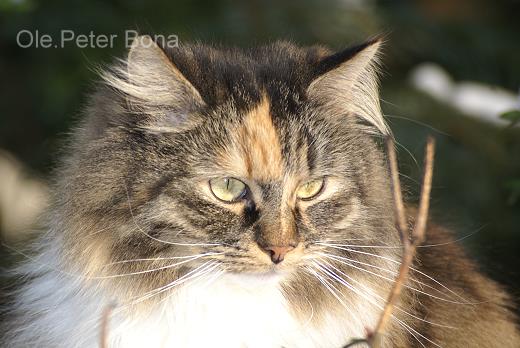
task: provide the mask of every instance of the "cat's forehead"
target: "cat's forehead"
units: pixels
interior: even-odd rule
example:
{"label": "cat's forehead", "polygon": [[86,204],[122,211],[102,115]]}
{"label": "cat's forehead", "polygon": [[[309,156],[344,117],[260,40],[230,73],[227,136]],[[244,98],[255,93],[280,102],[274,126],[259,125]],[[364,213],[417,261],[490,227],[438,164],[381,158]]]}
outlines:
{"label": "cat's forehead", "polygon": [[282,132],[287,132],[291,130],[282,128],[279,123],[275,122],[272,111],[272,101],[265,93],[258,104],[240,116],[240,121],[235,124],[229,138],[228,146],[219,154],[218,162],[229,172],[241,177],[249,178],[261,182],[270,182],[281,181],[287,174],[287,156],[292,155],[288,153],[287,138],[282,136]]}

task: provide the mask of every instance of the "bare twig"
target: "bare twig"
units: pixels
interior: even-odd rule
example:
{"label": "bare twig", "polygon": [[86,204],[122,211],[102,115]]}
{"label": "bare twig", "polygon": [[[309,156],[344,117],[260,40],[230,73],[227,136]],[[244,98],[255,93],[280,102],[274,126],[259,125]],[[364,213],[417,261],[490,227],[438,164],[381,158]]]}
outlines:
{"label": "bare twig", "polygon": [[434,153],[435,143],[433,137],[428,137],[425,152],[425,165],[419,205],[417,216],[415,220],[415,225],[410,235],[410,231],[407,226],[405,210],[400,186],[397,160],[393,140],[389,137],[386,143],[387,147],[391,178],[395,212],[396,216],[396,226],[400,235],[403,246],[403,253],[398,275],[395,280],[382,313],[375,329],[367,334],[367,337],[363,339],[354,339],[343,348],[356,346],[361,343],[367,344],[373,348],[378,348],[381,346],[382,338],[390,320],[395,306],[400,297],[401,291],[404,284],[408,278],[409,271],[414,259],[417,246],[421,244],[424,240],[428,216],[429,204],[433,173]]}
{"label": "bare twig", "polygon": [[100,342],[100,348],[108,348],[108,344],[109,324],[109,320],[113,310],[115,306],[114,304],[110,304],[104,309],[101,320]]}
{"label": "bare twig", "polygon": [[386,142],[387,151],[388,159],[390,170],[392,190],[396,217],[397,227],[402,242],[405,243],[408,241],[407,234],[407,226],[406,217],[399,177],[398,163],[395,148],[394,142],[390,136]]}
{"label": "bare twig", "polygon": [[429,208],[430,195],[432,184],[435,144],[434,137],[428,137],[425,152],[425,159],[424,161],[425,165],[419,207],[417,218],[415,222],[415,226],[412,235],[412,243],[416,246],[424,241]]}

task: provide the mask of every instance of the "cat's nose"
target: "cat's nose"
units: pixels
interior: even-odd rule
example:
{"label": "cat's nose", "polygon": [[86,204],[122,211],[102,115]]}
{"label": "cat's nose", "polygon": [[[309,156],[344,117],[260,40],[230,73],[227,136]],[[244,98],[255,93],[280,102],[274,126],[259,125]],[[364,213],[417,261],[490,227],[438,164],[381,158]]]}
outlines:
{"label": "cat's nose", "polygon": [[294,247],[289,245],[287,246],[268,246],[264,247],[264,251],[265,249],[270,255],[271,259],[273,263],[278,264],[284,260],[285,255],[294,249]]}

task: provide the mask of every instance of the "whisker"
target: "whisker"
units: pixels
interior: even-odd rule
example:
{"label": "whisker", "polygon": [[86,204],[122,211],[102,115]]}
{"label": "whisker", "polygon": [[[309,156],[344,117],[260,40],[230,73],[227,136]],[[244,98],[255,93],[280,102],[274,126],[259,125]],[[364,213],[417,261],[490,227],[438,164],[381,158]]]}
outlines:
{"label": "whisker", "polygon": [[434,247],[443,246],[451,244],[457,243],[464,240],[469,238],[480,232],[484,229],[486,225],[483,225],[476,230],[459,238],[452,241],[447,242],[443,243],[434,244],[424,245],[418,245],[417,247],[421,248],[430,247]]}
{"label": "whisker", "polygon": [[[347,257],[324,253],[317,253],[323,256],[335,259],[336,261],[345,260],[349,262],[355,263],[371,267],[377,269],[395,276],[397,275],[397,272],[386,269],[385,268],[374,265],[364,262],[348,258]],[[428,284],[422,282],[414,278],[410,277],[410,280],[418,284],[436,291],[443,295],[449,295],[447,294],[446,294],[440,290]],[[353,267],[355,266],[348,264],[347,264]],[[366,269],[362,269],[360,270],[364,270]]]}
{"label": "whisker", "polygon": [[[387,257],[375,254],[352,249],[348,248],[339,247],[331,245],[328,245],[321,243],[322,245],[337,249],[348,251],[375,257],[383,259],[396,264],[400,265],[401,262]],[[432,277],[412,267],[409,269],[418,273],[431,280],[451,293],[456,296],[463,300],[466,304],[479,304],[477,303],[471,303],[464,299],[463,297],[452,290]]]}
{"label": "whisker", "polygon": [[[433,341],[422,334],[418,332],[418,331],[411,327],[407,324],[401,321],[400,325],[401,324],[402,325],[409,330],[410,330],[424,339],[437,347],[441,348],[443,347]],[[422,343],[416,336],[412,334],[418,341],[424,347],[426,347]]]}
{"label": "whisker", "polygon": [[[160,258],[161,260],[178,259],[183,259],[183,261],[157,268],[140,271],[106,276],[92,276],[76,274],[58,269],[48,264],[41,262],[36,258],[29,255],[21,251],[2,242],[1,244],[8,249],[22,256],[43,268],[63,275],[72,278],[80,280],[98,280],[115,278],[143,274],[167,269],[196,260],[197,259],[209,256],[220,255],[224,252],[199,254],[191,256],[171,257]],[[122,263],[136,261],[140,259],[134,260],[126,260],[107,264],[101,267],[103,268],[112,265]],[[159,258],[155,259],[142,259],[140,260],[152,261],[159,260]]]}
{"label": "whisker", "polygon": [[223,274],[227,272],[221,269],[218,269],[216,273],[211,276],[202,286],[204,288],[208,287],[210,285]]}
{"label": "whisker", "polygon": [[[202,271],[199,267],[199,273],[198,275],[194,275],[191,279],[196,278],[203,278],[207,275],[209,274],[210,275],[209,279],[208,280],[207,278],[205,283],[201,285],[201,288],[205,288],[208,286],[224,273],[226,273],[224,271],[219,269],[218,264],[216,262],[207,269],[203,270]],[[159,304],[169,299],[173,294],[172,292],[159,302]],[[217,272],[213,273],[212,271],[214,270],[217,269]],[[164,291],[166,291],[173,288],[171,287],[168,289]],[[216,267],[211,267],[214,265]]]}
{"label": "whisker", "polygon": [[206,253],[194,255],[176,256],[168,257],[148,258],[144,258],[127,260],[119,261],[110,263],[102,267],[126,263],[137,262],[158,261],[168,260],[179,259],[184,259],[191,258],[197,256],[211,256],[224,254],[224,252],[218,252],[216,253],[212,252],[208,252],[210,253]]}
{"label": "whisker", "polygon": [[364,326],[361,320],[355,315],[353,313],[349,306],[347,306],[337,293],[341,293],[336,288],[320,275],[310,267],[305,267],[305,269],[319,281],[338,301],[348,312],[361,326]]}
{"label": "whisker", "polygon": [[427,348],[426,347],[422,341],[418,338],[414,332],[416,330],[411,331],[411,329],[403,324],[401,324],[412,336],[423,348]]}
{"label": "whisker", "polygon": [[[340,244],[330,243],[332,244],[328,244],[328,246],[332,246],[351,247],[365,248],[369,248],[382,249],[380,248],[387,249],[402,249],[402,246],[398,246],[378,245],[366,245],[346,244]],[[322,243],[318,243],[316,244],[320,244]]]}
{"label": "whisker", "polygon": [[168,291],[173,288],[188,281],[188,280],[196,278],[212,270],[217,266],[216,262],[212,261],[208,261],[200,266],[188,272],[179,278],[172,282],[160,287],[150,291],[139,297],[134,301],[127,305],[134,305],[166,291]]}
{"label": "whisker", "polygon": [[369,237],[365,237],[363,238],[351,238],[339,239],[335,240],[327,239],[327,242],[346,241],[361,241],[370,240],[373,238]]}
{"label": "whisker", "polygon": [[[382,310],[383,310],[383,306],[373,302],[371,298],[367,297],[364,293],[359,293],[359,290],[354,287],[343,279],[344,278],[339,277],[333,272],[322,267],[322,273],[324,268],[328,274],[339,282],[344,285],[348,288],[364,298],[370,303],[375,306]],[[398,322],[397,323],[404,327],[417,341],[423,346],[422,342],[414,335],[410,332],[412,331],[431,343],[440,348],[442,348],[441,346],[427,338],[393,315],[390,317]]]}
{"label": "whisker", "polygon": [[[333,255],[323,254],[323,256],[336,260],[336,261],[346,265],[365,272],[381,278],[393,283],[396,279],[389,278],[377,273],[368,270],[354,265],[351,263],[337,258]],[[410,286],[405,284],[403,284],[403,286],[411,290],[436,299],[446,302],[456,304],[469,304],[467,303],[463,303],[442,298],[428,293]]]}
{"label": "whisker", "polygon": [[[364,285],[364,284],[350,276],[345,273],[338,268],[329,263],[325,261],[324,261],[327,265],[335,270],[342,275],[346,277],[353,282],[357,283],[360,286],[364,288],[364,290],[373,296],[378,298],[384,302],[386,299],[379,295],[375,293]],[[419,317],[404,310],[399,306],[396,305],[395,308],[403,313],[404,313],[414,318],[424,322],[435,326],[447,328],[451,329],[455,329],[455,327],[450,326],[442,324],[435,323]]]}
{"label": "whisker", "polygon": [[[188,272],[179,278],[172,282],[158,288],[152,290],[142,295],[134,297],[129,299],[112,311],[111,316],[113,316],[122,312],[129,307],[133,306],[161,293],[172,289],[192,279],[199,277],[208,273],[218,266],[217,262],[212,261],[208,261],[196,268]],[[98,322],[93,322],[93,325],[98,325]]]}
{"label": "whisker", "polygon": [[107,276],[99,276],[91,277],[87,276],[86,279],[108,279],[121,277],[128,276],[144,274],[172,268],[195,260],[203,257],[205,256],[194,256],[186,260],[164,266],[153,269],[151,269],[139,271],[127,273],[111,275]]}
{"label": "whisker", "polygon": [[[338,279],[338,277],[334,275],[332,275],[328,272],[325,272],[322,268],[320,272],[325,273],[326,276],[331,277],[337,281],[344,285],[349,289],[367,300],[369,303],[377,307],[378,309],[383,310],[382,306],[378,304],[373,302],[370,298],[368,298],[363,294],[359,294],[359,293],[356,288],[355,288],[342,279]],[[412,332],[407,328],[403,326],[408,332],[422,344]],[[401,325],[400,320],[393,315],[391,315],[391,318],[395,320]],[[321,268],[323,267],[319,264],[315,264],[315,265]]]}
{"label": "whisker", "polygon": [[[370,248],[397,249],[402,249],[402,246],[377,245],[365,245],[347,244],[343,244],[335,243],[343,240],[327,240],[327,242],[318,242],[315,244],[330,244],[336,246],[347,247]],[[418,245],[417,248],[423,248],[444,246],[446,245],[455,244],[471,237],[480,232],[486,225],[480,227],[476,230],[461,237],[457,239],[443,243]],[[357,239],[344,239],[345,241],[362,240],[367,240],[372,238],[361,238]]]}

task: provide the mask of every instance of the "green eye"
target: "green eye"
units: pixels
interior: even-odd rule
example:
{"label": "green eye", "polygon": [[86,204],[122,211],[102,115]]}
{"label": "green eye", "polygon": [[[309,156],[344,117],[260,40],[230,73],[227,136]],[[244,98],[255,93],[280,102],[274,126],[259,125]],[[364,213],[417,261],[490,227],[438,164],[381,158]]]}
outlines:
{"label": "green eye", "polygon": [[300,199],[305,200],[309,200],[315,198],[321,192],[324,185],[324,180],[322,179],[316,179],[318,180],[313,180],[305,183],[299,186],[296,191],[296,196]]}
{"label": "green eye", "polygon": [[246,185],[241,181],[237,179],[231,178],[220,178],[216,179],[213,179],[209,181],[210,188],[213,194],[219,199],[226,202],[234,202],[243,197],[246,192]]}

